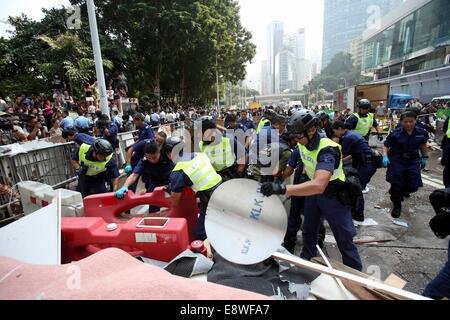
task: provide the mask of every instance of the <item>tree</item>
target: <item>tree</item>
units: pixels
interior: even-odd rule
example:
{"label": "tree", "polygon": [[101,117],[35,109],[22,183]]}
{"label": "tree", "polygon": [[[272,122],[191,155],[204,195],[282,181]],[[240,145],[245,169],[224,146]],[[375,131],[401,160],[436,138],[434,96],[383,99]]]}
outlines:
{"label": "tree", "polygon": [[[54,39],[44,35],[35,36],[35,39],[41,40],[47,44],[49,48],[43,53],[47,60],[37,65],[46,75],[61,74],[71,83],[73,94],[82,94],[81,87],[95,77],[95,63],[92,51],[86,44],[81,41],[76,34],[65,33],[58,36]],[[112,62],[103,58],[103,64],[110,69],[114,68]]]}
{"label": "tree", "polygon": [[321,74],[312,79],[304,88],[304,92],[316,92],[318,88],[322,88],[329,92],[335,91],[342,87],[344,83],[348,86],[356,85],[371,80],[371,78],[361,76],[361,66],[354,65],[351,55],[343,52],[340,52],[335,55],[330,63],[322,70]]}

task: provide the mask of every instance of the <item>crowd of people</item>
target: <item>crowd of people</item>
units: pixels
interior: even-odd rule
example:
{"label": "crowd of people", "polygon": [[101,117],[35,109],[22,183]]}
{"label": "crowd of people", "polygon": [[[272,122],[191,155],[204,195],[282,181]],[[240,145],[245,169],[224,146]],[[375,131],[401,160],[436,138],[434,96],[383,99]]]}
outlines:
{"label": "crowd of people", "polygon": [[[325,235],[324,219],[328,222],[342,256],[343,264],[362,271],[362,262],[353,240],[356,233],[353,220],[364,221],[365,202],[364,196],[368,191],[367,185],[378,169],[387,168],[386,180],[389,184],[393,219],[402,215],[402,202],[422,187],[421,172],[428,163],[428,125],[417,119],[422,114],[436,113],[435,105],[422,106],[416,101],[401,112],[399,126],[385,137],[377,119],[383,107],[374,110],[371,101],[359,100],[356,112],[331,112],[325,108],[280,108],[268,107],[258,110],[245,110],[219,113],[216,109],[199,108],[193,105],[163,104],[144,111],[140,108],[123,114],[120,103],[120,94],[126,94],[127,89],[122,77],[118,91],[109,93],[109,116],[99,110],[94,87],[86,84],[84,101],[75,101],[55,76],[53,97],[20,95],[10,104],[0,100],[2,114],[11,115],[11,142],[20,142],[56,136],[75,142],[78,147],[72,156],[72,164],[78,174],[78,191],[85,196],[113,191],[118,199],[123,199],[129,191],[136,191],[140,178],[147,192],[152,192],[158,187],[165,187],[173,206],[179,206],[186,189],[192,189],[200,200],[200,213],[195,232],[196,239],[208,239],[204,225],[207,206],[213,192],[225,181],[241,178],[253,179],[261,183],[261,193],[266,196],[278,195],[290,197],[291,205],[284,245],[293,254],[297,244],[297,233],[302,229],[303,243],[300,256],[308,261],[317,255],[316,244],[323,247]],[[135,143],[127,149],[124,170],[128,177],[124,185],[119,185],[118,133],[135,131]],[[433,298],[450,297],[448,281],[450,270],[448,262],[441,274],[427,288],[424,294]],[[445,187],[450,188],[450,140],[449,117],[446,121],[446,137],[442,143]],[[190,136],[168,136],[158,130],[160,125],[189,121]],[[376,135],[383,147],[381,152],[370,147],[369,142],[370,135]],[[447,203],[440,198],[433,203],[439,216]],[[435,232],[447,236],[445,224],[438,223]],[[292,174],[294,183],[290,186],[286,181]],[[157,212],[161,208],[150,206],[149,212]],[[450,189],[445,189],[441,193],[450,194]]]}

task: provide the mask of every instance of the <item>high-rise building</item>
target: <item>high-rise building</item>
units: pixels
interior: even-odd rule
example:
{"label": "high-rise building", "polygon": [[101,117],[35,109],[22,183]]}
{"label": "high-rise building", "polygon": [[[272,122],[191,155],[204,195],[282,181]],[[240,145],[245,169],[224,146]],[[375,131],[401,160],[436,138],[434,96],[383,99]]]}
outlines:
{"label": "high-rise building", "polygon": [[296,90],[302,90],[305,84],[306,85],[312,78],[312,71],[311,73],[312,66],[310,60],[306,59],[298,59],[296,63]]}
{"label": "high-rise building", "polygon": [[376,30],[369,30],[363,34],[363,54],[362,73],[368,76],[375,76],[372,83],[389,82],[391,93],[399,93],[411,95],[418,98],[424,103],[428,103],[435,97],[448,95],[450,86],[450,0],[409,0],[391,12],[382,19],[380,28]]}
{"label": "high-rise building", "polygon": [[279,94],[284,92],[288,90],[294,90],[296,85],[296,61],[295,57],[289,49],[285,48],[279,52],[276,57],[275,62],[275,94]]}
{"label": "high-rise building", "polygon": [[284,31],[284,26],[283,22],[279,21],[274,21],[268,25],[267,31],[268,35],[268,65],[269,81],[268,85],[269,89],[269,94],[275,94],[275,61],[277,54],[281,51],[283,47]]}
{"label": "high-rise building", "polygon": [[363,31],[369,28],[376,28],[381,18],[391,10],[403,3],[403,0],[326,0],[324,3],[324,19],[323,42],[322,69],[326,67],[336,54],[340,52],[348,52],[350,44],[354,39],[362,36]]}
{"label": "high-rise building", "polygon": [[362,64],[362,37],[358,37],[351,41],[351,42],[349,46],[348,53],[351,55],[353,63],[356,66],[361,66]]}
{"label": "high-rise building", "polygon": [[270,90],[269,86],[270,82],[270,78],[268,62],[269,61],[266,60],[262,61],[261,72],[261,86],[260,91],[262,95],[268,95],[270,94]]}
{"label": "high-rise building", "polygon": [[306,46],[305,48],[306,41],[305,36],[305,32],[304,28],[300,28],[302,29],[299,29],[294,33],[288,35],[286,41],[286,45],[291,51],[294,55],[296,59],[305,59],[306,55]]}

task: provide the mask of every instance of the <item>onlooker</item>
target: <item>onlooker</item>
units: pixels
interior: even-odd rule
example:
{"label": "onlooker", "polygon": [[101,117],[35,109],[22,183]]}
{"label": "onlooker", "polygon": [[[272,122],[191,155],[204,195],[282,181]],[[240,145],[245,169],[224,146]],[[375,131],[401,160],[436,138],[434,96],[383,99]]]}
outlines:
{"label": "onlooker", "polygon": [[64,92],[63,99],[64,97],[64,109],[69,111],[73,109],[72,108],[74,103],[74,101],[72,97],[68,92],[66,89]]}
{"label": "onlooker", "polygon": [[50,137],[59,136],[61,136],[63,131],[60,126],[60,121],[58,119],[54,119],[53,121],[53,125],[49,131],[49,133]]}
{"label": "onlooker", "polygon": [[384,105],[384,103],[382,100],[379,105],[376,108],[376,116],[380,118],[384,118],[386,114],[386,109]]}
{"label": "onlooker", "polygon": [[35,118],[31,118],[27,123],[24,128],[23,131],[26,136],[28,141],[30,141],[45,138],[46,136],[46,131],[43,125]]}
{"label": "onlooker", "polygon": [[54,94],[53,93],[53,97],[55,104],[55,106],[59,108],[63,106],[65,102],[64,97],[60,90],[56,90]]}
{"label": "onlooker", "polygon": [[151,126],[153,127],[156,127],[160,125],[160,117],[156,111],[154,110],[150,117],[151,122]]}
{"label": "onlooker", "polygon": [[166,114],[164,110],[162,109],[159,115],[160,119],[160,124],[164,124],[166,121]]}

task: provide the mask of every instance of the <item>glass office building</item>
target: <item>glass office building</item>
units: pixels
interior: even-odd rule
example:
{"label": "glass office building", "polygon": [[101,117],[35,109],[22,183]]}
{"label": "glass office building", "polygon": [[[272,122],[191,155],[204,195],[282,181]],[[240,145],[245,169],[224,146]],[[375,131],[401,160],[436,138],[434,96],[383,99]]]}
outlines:
{"label": "glass office building", "polygon": [[444,63],[447,52],[446,46],[450,44],[450,0],[432,0],[420,8],[399,20],[363,43],[363,71],[368,72],[373,71],[380,68],[390,66],[388,68],[375,71],[378,79],[415,71],[428,69],[440,66]]}
{"label": "glass office building", "polygon": [[363,31],[367,28],[374,11],[374,7],[379,9],[380,16],[385,15],[395,8],[403,3],[403,0],[324,0],[324,20],[323,43],[322,68],[326,67],[337,53],[342,52],[348,52],[350,47],[351,42],[360,37]]}

